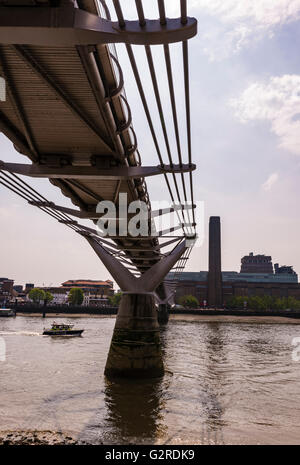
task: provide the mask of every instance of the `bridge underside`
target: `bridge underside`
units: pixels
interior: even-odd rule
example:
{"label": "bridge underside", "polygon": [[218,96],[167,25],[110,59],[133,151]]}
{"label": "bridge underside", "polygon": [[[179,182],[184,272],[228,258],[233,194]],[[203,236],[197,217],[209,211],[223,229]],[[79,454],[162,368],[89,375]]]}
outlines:
{"label": "bridge underside", "polygon": [[[191,161],[187,58],[187,40],[196,33],[196,20],[186,17],[186,2],[181,0],[181,18],[170,20],[165,17],[164,1],[158,1],[160,19],[151,21],[145,20],[141,1],[136,1],[138,21],[124,22],[119,0],[113,1],[119,21],[112,23],[105,1],[87,0],[70,1],[24,0],[0,0],[0,75],[6,83],[6,99],[0,102],[0,129],[13,143],[16,150],[30,160],[31,164],[0,163],[1,184],[83,236],[89,243],[123,291],[105,371],[108,376],[160,376],[164,372],[160,347],[156,303],[161,305],[161,321],[167,321],[166,305],[174,292],[174,282],[164,285],[164,279],[170,269],[181,270],[190,250],[186,237],[195,237],[195,224],[192,188],[192,172],[195,168]],[[124,78],[114,48],[107,43],[125,42],[128,54],[159,159],[159,166],[142,167],[130,110],[123,88]],[[104,239],[94,226],[102,215],[97,210],[97,205],[104,200],[118,207],[120,194],[126,195],[127,205],[134,201],[145,202],[148,218],[148,236],[121,235],[122,218],[117,218],[115,235]],[[181,156],[175,100],[169,50],[169,43],[183,40],[183,62],[185,66],[185,81],[188,151],[188,163],[184,164]],[[174,164],[170,151],[151,51],[151,44],[162,44],[164,48],[178,153],[178,164]],[[173,202],[179,203],[170,210],[178,215],[179,225],[167,231],[153,232],[153,218],[166,212],[152,212],[145,176],[161,175],[165,178]],[[133,53],[131,43],[144,45],[147,57],[168,155],[167,164],[163,161]],[[75,208],[65,208],[50,202],[35,191],[18,175],[46,178],[70,199]],[[184,172],[189,176],[191,187],[191,207],[186,206],[187,196],[184,181]],[[177,182],[178,175],[183,183],[184,199],[180,198]],[[91,228],[78,223],[77,218],[92,220]],[[168,176],[172,177],[177,195],[173,197]],[[187,224],[185,215],[190,207],[193,217]],[[181,235],[172,237],[168,235],[178,229],[182,230]],[[163,244],[158,238],[168,239]]]}

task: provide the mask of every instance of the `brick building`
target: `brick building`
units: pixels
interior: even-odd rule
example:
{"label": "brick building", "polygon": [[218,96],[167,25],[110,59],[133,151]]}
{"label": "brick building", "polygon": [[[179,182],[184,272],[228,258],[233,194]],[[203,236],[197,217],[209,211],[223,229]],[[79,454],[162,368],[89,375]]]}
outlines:
{"label": "brick building", "polygon": [[6,278],[0,278],[0,306],[3,306],[7,304],[13,299],[16,294],[14,290],[13,289],[14,281],[10,279]]}
{"label": "brick building", "polygon": [[51,287],[41,288],[45,291],[49,291],[54,297],[51,303],[57,305],[62,304],[66,304],[68,301],[68,295],[71,289],[77,287],[83,289],[84,296],[83,305],[88,306],[95,306],[104,304],[108,302],[108,297],[114,294],[113,282],[109,280],[103,281],[96,281],[83,279],[81,280],[69,280],[62,283],[61,287]]}
{"label": "brick building", "polygon": [[268,295],[276,297],[294,297],[300,300],[300,285],[298,282],[298,276],[291,266],[283,266],[275,265],[275,273],[273,270],[272,260],[271,256],[250,254],[241,258],[241,272],[229,271],[221,271],[221,243],[220,220],[217,216],[210,219],[209,250],[209,271],[189,272],[183,272],[180,276],[180,280],[177,286],[175,299],[178,304],[179,297],[190,294],[197,298],[201,306],[205,300],[209,306],[214,307],[224,304],[232,296],[245,296]]}
{"label": "brick building", "polygon": [[248,256],[246,256],[242,257],[241,262],[241,273],[261,273],[272,274],[273,272],[272,256],[260,255],[254,255],[252,251]]}

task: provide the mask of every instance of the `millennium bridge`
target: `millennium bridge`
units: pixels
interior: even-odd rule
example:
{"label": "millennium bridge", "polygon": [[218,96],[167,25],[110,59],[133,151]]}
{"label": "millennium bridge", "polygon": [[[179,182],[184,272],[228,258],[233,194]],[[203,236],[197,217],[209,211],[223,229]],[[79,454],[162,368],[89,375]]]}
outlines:
{"label": "millennium bridge", "polygon": [[[137,377],[160,377],[164,371],[159,336],[159,323],[168,320],[168,304],[173,298],[179,273],[184,267],[196,238],[195,208],[193,190],[193,172],[196,168],[192,160],[190,108],[188,40],[197,34],[197,21],[187,15],[187,1],[171,0],[178,3],[178,18],[169,18],[164,0],[153,1],[157,8],[156,18],[145,18],[146,7],[141,0],[132,1],[136,14],[136,20],[127,20],[123,12],[129,1],[112,0],[111,9],[104,0],[0,0],[0,78],[5,90],[5,98],[0,98],[0,130],[13,144],[20,157],[20,163],[10,163],[8,159],[0,162],[0,184],[80,235],[88,242],[122,290],[122,296],[105,369],[106,376]],[[129,60],[154,145],[157,159],[153,166],[143,166],[132,121],[132,111],[124,90],[124,75],[117,56],[115,44],[122,44]],[[163,144],[160,140],[142,82],[143,69],[139,66],[133,46],[143,46],[152,83],[153,101],[156,106]],[[170,197],[170,208],[156,210],[152,209],[145,178],[160,175],[166,184]],[[42,195],[27,182],[29,178],[46,178],[72,202],[69,208],[57,205]],[[176,94],[174,83],[174,69],[170,50],[174,43],[179,43],[182,51],[183,90]],[[134,201],[146,215],[147,233],[132,234],[128,226],[133,217],[130,207]],[[168,86],[172,128],[167,127],[166,111],[162,102],[158,73],[165,73]],[[129,208],[128,218],[120,213],[115,219],[98,206],[105,200],[105,205],[120,207],[120,198]],[[178,224],[168,229],[156,231],[154,219],[167,214],[173,214]],[[153,46],[161,46],[164,59],[164,69],[158,69],[153,52]],[[184,145],[178,115],[178,107],[185,114]],[[108,235],[102,234],[97,226],[102,218],[103,229],[112,224],[114,232]],[[82,225],[79,220],[91,220],[90,226]],[[177,150],[171,149],[170,131]],[[25,155],[28,163],[21,163]]]}

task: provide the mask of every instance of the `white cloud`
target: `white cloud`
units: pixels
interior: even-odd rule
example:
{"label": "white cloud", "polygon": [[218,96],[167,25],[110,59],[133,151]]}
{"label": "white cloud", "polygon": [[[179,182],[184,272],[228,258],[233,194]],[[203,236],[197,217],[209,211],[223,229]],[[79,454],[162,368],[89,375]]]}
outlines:
{"label": "white cloud", "polygon": [[[198,17],[200,26],[199,31],[206,43],[204,51],[209,55],[211,60],[216,60],[238,52],[248,44],[266,37],[271,37],[277,28],[285,24],[296,21],[300,19],[300,0],[190,0],[189,5],[190,12]],[[208,23],[202,19],[208,19]]]}
{"label": "white cloud", "polygon": [[270,191],[273,186],[277,181],[279,177],[278,174],[279,173],[272,173],[263,184],[262,187],[265,191]]}
{"label": "white cloud", "polygon": [[242,21],[246,19],[251,19],[257,24],[267,27],[293,20],[299,14],[300,8],[300,4],[299,0],[241,0],[238,2],[235,0],[194,0],[190,3],[192,7],[197,7],[202,10],[206,10],[210,13],[219,16],[224,22],[231,21]]}
{"label": "white cloud", "polygon": [[258,120],[262,120],[269,121],[271,125],[271,131],[279,137],[280,147],[294,154],[300,155],[300,75],[284,75],[280,77],[272,77],[268,82],[264,83],[257,82],[252,84],[244,90],[240,97],[231,101],[231,105],[234,107],[237,117],[243,122]]}
{"label": "white cloud", "polygon": [[[273,35],[276,29],[280,26],[300,19],[300,0],[188,0],[188,16],[195,16],[198,20],[198,35],[203,51],[213,60],[219,60],[239,51],[247,45],[264,37]],[[137,19],[137,14],[134,0],[121,1],[125,19]],[[168,17],[178,17],[180,13],[180,0],[165,0],[166,13]],[[146,18],[157,18],[158,10],[156,1],[144,0],[143,5]],[[112,0],[106,0],[114,19],[116,18]]]}

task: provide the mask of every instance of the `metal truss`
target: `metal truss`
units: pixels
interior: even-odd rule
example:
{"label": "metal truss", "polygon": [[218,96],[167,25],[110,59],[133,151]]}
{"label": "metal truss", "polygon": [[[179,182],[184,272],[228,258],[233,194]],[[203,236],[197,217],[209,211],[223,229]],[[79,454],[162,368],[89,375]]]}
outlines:
{"label": "metal truss", "polygon": [[190,39],[197,34],[197,22],[195,18],[186,18],[184,23],[181,18],[167,19],[163,25],[160,20],[146,20],[143,16],[141,2],[137,2],[140,19],[136,21],[125,21],[118,6],[118,2],[114,2],[121,19],[117,22],[107,20],[76,7],[73,1],[54,8],[45,5],[39,8],[27,6],[15,6],[14,16],[7,7],[0,7],[0,43],[5,44],[14,44],[50,46],[67,46],[114,43],[124,43],[138,45],[148,45],[167,44]]}
{"label": "metal truss", "polygon": [[[187,16],[187,5],[185,0],[180,0],[181,14],[179,18],[171,19],[166,17],[164,0],[157,0],[159,19],[145,19],[142,0],[135,0],[138,20],[128,21],[124,18],[120,0],[113,0],[117,21],[112,21],[105,0],[99,0],[105,14],[100,15],[96,0],[93,8],[86,8],[83,0],[74,1],[40,2],[29,1],[32,6],[26,6],[26,0],[20,0],[24,6],[20,6],[17,1],[6,0],[5,5],[0,0],[0,63],[7,84],[10,101],[20,123],[17,127],[0,108],[0,128],[22,154],[28,155],[32,165],[0,162],[0,183],[7,188],[84,237],[89,243],[125,292],[154,292],[171,268],[177,277],[188,258],[191,248],[185,238],[196,238],[192,171],[196,168],[192,161],[189,83],[188,40],[197,33],[197,21]],[[108,155],[93,153],[82,167],[69,154],[43,153],[39,148],[12,71],[7,61],[4,47],[9,48],[53,94],[91,134],[100,140]],[[149,228],[153,218],[169,213],[176,213],[179,225],[145,237],[117,236],[106,238],[100,237],[96,229],[79,224],[72,217],[96,221],[101,215],[96,212],[95,203],[105,199],[84,181],[99,180],[115,182],[114,204],[124,181],[133,197],[145,201],[148,207]],[[99,111],[105,126],[98,125],[80,102],[73,98],[66,87],[61,84],[37,55],[33,47],[75,47],[86,75]],[[159,166],[143,166],[137,146],[137,139],[133,129],[131,111],[124,92],[124,75],[115,53],[107,52],[108,44],[124,43],[127,52],[159,161]],[[174,88],[173,71],[170,52],[170,44],[182,42],[186,123],[187,157],[185,164],[177,113],[177,96]],[[170,141],[151,46],[160,44],[163,48],[177,155],[176,162],[170,146]],[[141,76],[132,45],[144,46],[165,146],[160,146],[143,86]],[[56,205],[46,199],[15,174],[49,179],[78,206],[79,210]],[[163,174],[172,202],[170,209],[152,211],[145,178]],[[173,288],[165,298],[170,298],[177,280],[173,280],[169,287]],[[169,236],[177,230],[183,230],[180,236]],[[174,246],[171,251],[163,253],[162,248]],[[102,62],[104,51],[107,56],[105,68]],[[159,243],[158,238],[169,239],[163,243]],[[185,174],[191,187],[188,191]],[[163,159],[166,151],[167,160]],[[110,65],[111,72],[106,71]]]}

